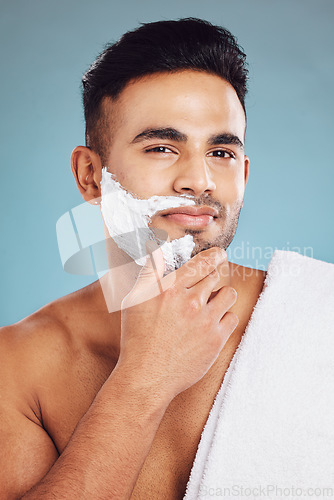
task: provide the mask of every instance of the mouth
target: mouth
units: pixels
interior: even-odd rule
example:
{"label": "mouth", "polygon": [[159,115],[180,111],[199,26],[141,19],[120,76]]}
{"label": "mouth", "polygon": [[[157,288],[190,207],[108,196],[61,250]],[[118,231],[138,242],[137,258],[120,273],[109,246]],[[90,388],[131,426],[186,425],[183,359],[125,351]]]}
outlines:
{"label": "mouth", "polygon": [[180,207],[160,212],[158,215],[162,217],[171,222],[184,227],[198,229],[204,228],[210,225],[218,216],[218,212],[211,207],[205,206],[200,207]]}

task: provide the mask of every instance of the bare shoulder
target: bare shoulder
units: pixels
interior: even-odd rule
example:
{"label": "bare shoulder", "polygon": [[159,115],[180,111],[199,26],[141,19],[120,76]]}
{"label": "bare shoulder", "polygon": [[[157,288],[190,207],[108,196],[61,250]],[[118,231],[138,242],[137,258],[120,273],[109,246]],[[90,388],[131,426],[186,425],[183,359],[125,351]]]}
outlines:
{"label": "bare shoulder", "polygon": [[29,394],[42,385],[43,382],[61,376],[60,380],[67,376],[79,360],[85,355],[85,330],[79,325],[89,325],[86,296],[89,291],[80,290],[48,304],[24,319],[15,324],[0,328],[0,380],[10,387],[12,395],[25,390],[24,394]]}
{"label": "bare shoulder", "polygon": [[[240,320],[236,331],[239,332],[241,338],[248,324],[255,306],[263,289],[266,276],[266,271],[254,269],[234,264],[232,266],[233,271],[232,280],[232,286],[235,286],[238,293],[237,301],[230,310],[236,314]],[[235,337],[239,337],[237,333]]]}
{"label": "bare shoulder", "polygon": [[48,306],[17,323],[0,329],[0,379],[9,397],[17,399],[26,398],[29,394],[33,398],[32,389],[44,377],[49,377],[51,372],[60,369],[69,362],[73,351],[73,337],[62,321],[57,318],[52,312],[52,307]]}
{"label": "bare shoulder", "polygon": [[71,349],[71,337],[62,324],[53,317],[46,308],[13,325],[0,328],[0,381],[1,387],[0,410],[0,439],[2,443],[0,458],[0,489],[7,498],[17,498],[39,480],[43,477],[58,457],[58,451],[51,439],[44,428],[39,393],[39,389],[50,376],[50,366],[57,366],[57,371],[64,365],[64,361],[70,357]]}
{"label": "bare shoulder", "polygon": [[234,263],[230,263],[230,269],[232,281],[240,290],[244,290],[253,291],[256,293],[261,291],[265,281],[266,275],[266,270],[257,269],[239,265]]}
{"label": "bare shoulder", "polygon": [[1,354],[2,360],[6,359],[8,363],[17,367],[30,363],[32,370],[35,365],[40,367],[46,360],[41,358],[41,354],[46,355],[48,351],[52,351],[57,357],[68,353],[73,340],[69,330],[62,319],[61,315],[57,314],[59,307],[56,303],[51,303],[15,324],[0,328],[0,334]]}
{"label": "bare shoulder", "polygon": [[50,422],[54,422],[55,428],[59,427],[59,422],[69,421],[65,401],[73,401],[72,394],[69,388],[74,386],[73,392],[79,392],[73,382],[83,347],[83,343],[78,334],[70,326],[66,318],[71,316],[71,310],[75,310],[83,301],[82,294],[74,293],[51,303],[19,322],[0,329],[0,383],[1,387],[0,410],[0,440],[2,444],[0,454],[0,489],[6,498],[17,498],[39,481],[48,471],[57,459],[61,450],[64,446],[63,441],[68,441],[71,430],[68,430],[62,441],[50,431]]}
{"label": "bare shoulder", "polygon": [[[8,498],[16,498],[42,478],[65,448],[78,422],[90,406],[95,396],[113,368],[110,357],[101,355],[94,345],[102,346],[97,333],[102,330],[105,319],[96,288],[90,286],[59,299],[47,305],[18,323],[0,329],[0,383],[1,387],[0,410],[0,441],[4,444],[0,451],[0,490],[6,493]],[[97,337],[94,343],[91,339]]]}

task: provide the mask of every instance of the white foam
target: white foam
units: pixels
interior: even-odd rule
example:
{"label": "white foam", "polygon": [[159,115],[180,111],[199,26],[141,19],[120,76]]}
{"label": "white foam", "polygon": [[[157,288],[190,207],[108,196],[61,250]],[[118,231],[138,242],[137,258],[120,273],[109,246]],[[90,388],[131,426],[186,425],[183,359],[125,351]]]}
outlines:
{"label": "white foam", "polygon": [[119,247],[124,251],[140,265],[144,265],[146,261],[146,240],[155,240],[161,247],[165,261],[165,271],[169,272],[179,267],[190,259],[192,251],[195,245],[192,235],[186,235],[168,242],[159,240],[149,227],[149,223],[153,215],[160,211],[183,206],[190,206],[195,204],[194,200],[188,195],[172,196],[153,196],[148,199],[140,199],[124,189],[107,168],[103,166],[101,185],[101,211],[109,233]]}

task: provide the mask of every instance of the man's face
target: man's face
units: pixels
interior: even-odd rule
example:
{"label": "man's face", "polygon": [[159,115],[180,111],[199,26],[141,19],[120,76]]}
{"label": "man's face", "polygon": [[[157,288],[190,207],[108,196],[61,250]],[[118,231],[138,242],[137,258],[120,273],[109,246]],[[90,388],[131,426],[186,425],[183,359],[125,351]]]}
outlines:
{"label": "man's face", "polygon": [[[195,243],[194,254],[210,246],[218,246],[226,249],[234,237],[248,176],[248,158],[244,156],[245,114],[236,93],[232,86],[220,77],[206,73],[187,70],[172,74],[168,73],[150,75],[127,85],[114,107],[117,119],[112,132],[112,142],[106,166],[124,188],[141,198],[148,198],[154,195],[167,196],[190,195],[201,209],[190,214],[168,214],[168,210],[152,217],[151,227],[161,228],[167,232],[171,240],[192,233]],[[106,111],[111,104],[105,101]]]}

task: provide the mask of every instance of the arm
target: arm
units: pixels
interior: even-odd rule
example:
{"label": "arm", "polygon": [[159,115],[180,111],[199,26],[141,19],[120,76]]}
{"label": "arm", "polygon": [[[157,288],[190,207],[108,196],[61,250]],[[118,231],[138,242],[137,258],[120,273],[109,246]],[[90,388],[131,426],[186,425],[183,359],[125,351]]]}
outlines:
{"label": "arm", "polygon": [[[157,395],[154,384],[143,386],[139,372],[136,379],[130,378],[127,369],[116,367],[100,390],[86,413],[79,422],[67,446],[60,456],[52,439],[43,427],[36,394],[34,388],[43,383],[43,374],[37,376],[39,365],[35,366],[34,352],[39,350],[39,356],[46,356],[36,339],[37,334],[27,334],[23,325],[1,328],[0,341],[0,496],[2,500],[65,498],[95,499],[106,498],[129,498],[139,473],[169,400],[164,398],[162,389]],[[54,351],[59,350],[59,342],[50,342]],[[57,328],[57,337],[62,335]],[[45,337],[53,337],[54,333]]]}
{"label": "arm", "polygon": [[131,494],[162,418],[169,403],[168,399],[161,396],[157,397],[153,388],[143,387],[138,382],[130,381],[125,372],[116,367],[98,394],[90,408],[79,423],[67,447],[46,476],[34,487],[21,498],[25,500],[57,498],[105,499],[110,498],[130,498]]}
{"label": "arm", "polygon": [[[6,495],[5,499],[49,499],[58,498],[103,499],[110,498],[129,499],[162,418],[169,404],[176,395],[193,385],[205,375],[216,359],[237,324],[237,317],[228,311],[236,299],[236,292],[229,287],[222,287],[214,298],[209,299],[220,279],[218,273],[213,272],[218,263],[208,249],[192,259],[195,271],[183,266],[176,272],[177,278],[175,284],[168,286],[169,275],[161,279],[161,286],[165,291],[142,303],[138,300],[152,284],[153,269],[146,269],[127,299],[128,303],[122,315],[122,324],[120,354],[116,367],[98,393],[91,406],[79,422],[66,448],[60,457],[49,435],[21,402],[26,396],[18,397],[18,388],[20,384],[12,385],[18,371],[22,372],[17,349],[12,347],[6,354],[2,349],[0,368],[0,382],[6,389],[0,396],[0,442],[5,445],[0,447],[0,488]],[[224,260],[224,255],[219,253],[218,261]]]}

